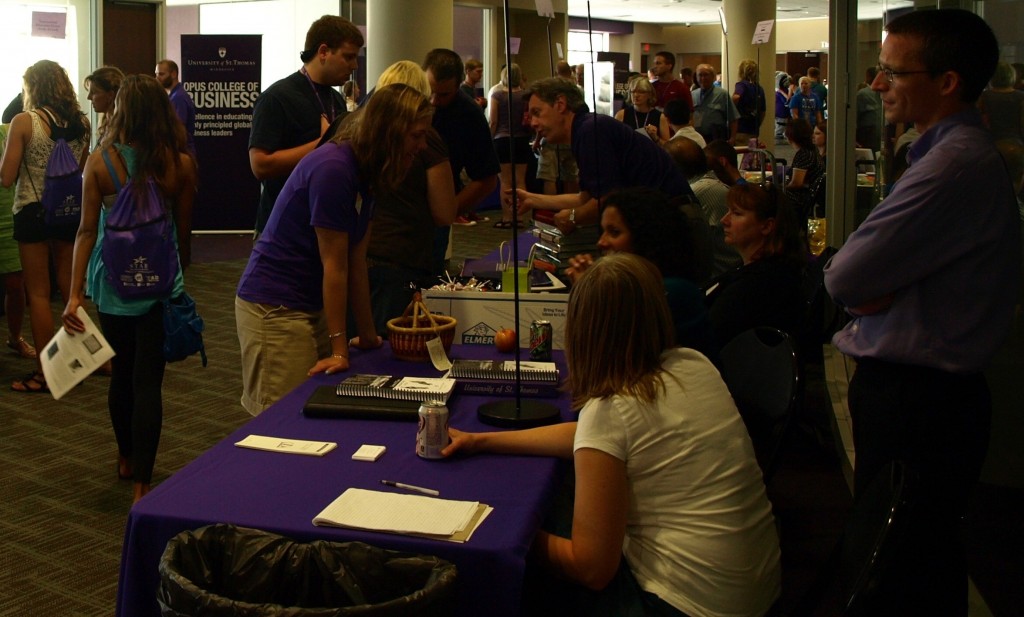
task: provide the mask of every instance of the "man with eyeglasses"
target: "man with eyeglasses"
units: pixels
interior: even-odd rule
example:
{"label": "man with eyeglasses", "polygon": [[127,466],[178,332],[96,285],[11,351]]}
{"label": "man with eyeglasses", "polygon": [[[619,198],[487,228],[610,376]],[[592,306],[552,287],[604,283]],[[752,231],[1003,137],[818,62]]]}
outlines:
{"label": "man with eyeglasses", "polygon": [[707,64],[699,64],[696,70],[698,89],[692,91],[693,101],[693,126],[708,144],[720,138],[734,144],[738,124],[739,113],[729,93],[715,83],[716,74],[714,68]]}
{"label": "man with eyeglasses", "polygon": [[890,22],[879,56],[878,72],[870,87],[880,94],[887,123],[915,123],[922,134],[909,149],[909,168],[825,268],[825,286],[834,299],[845,306],[854,319],[833,338],[837,348],[858,361],[848,392],[855,444],[855,500],[889,461],[903,460],[917,477],[911,494],[912,508],[880,585],[879,605],[863,611],[872,615],[967,615],[967,574],[963,524],[969,496],[978,479],[988,446],[992,401],[983,372],[1008,334],[1019,289],[1020,223],[1010,178],[974,104],[994,70],[999,54],[997,39],[982,19],[965,10],[950,9],[913,11]]}

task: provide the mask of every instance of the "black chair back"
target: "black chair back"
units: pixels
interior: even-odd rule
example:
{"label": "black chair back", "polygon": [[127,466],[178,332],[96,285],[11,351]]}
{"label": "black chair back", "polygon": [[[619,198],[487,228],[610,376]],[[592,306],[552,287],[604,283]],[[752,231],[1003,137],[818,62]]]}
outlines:
{"label": "black chair back", "polygon": [[750,434],[766,484],[770,481],[777,465],[778,455],[797,411],[800,391],[800,373],[795,343],[787,333],[771,327],[757,327],[739,334],[722,348],[720,355],[723,376]]}
{"label": "black chair back", "polygon": [[893,461],[884,466],[855,502],[847,518],[842,535],[820,570],[816,581],[811,585],[792,609],[783,613],[787,617],[809,617],[817,615],[840,615],[844,617],[869,617],[880,614],[891,614],[877,593],[891,558],[912,515],[914,479],[913,471],[900,461]]}
{"label": "black chair back", "polygon": [[884,466],[855,502],[845,526],[839,555],[838,578],[844,603],[844,615],[868,615],[873,613],[871,604],[894,548],[899,543],[902,530],[906,524],[912,502],[912,473],[902,461],[894,461]]}

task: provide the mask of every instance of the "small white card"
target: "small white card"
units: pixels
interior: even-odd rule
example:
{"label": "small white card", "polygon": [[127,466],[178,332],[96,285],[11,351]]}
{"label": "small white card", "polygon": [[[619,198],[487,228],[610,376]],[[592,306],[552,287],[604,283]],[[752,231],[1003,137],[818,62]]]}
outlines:
{"label": "small white card", "polygon": [[443,344],[439,336],[427,341],[426,346],[433,365],[437,370],[442,371],[450,369],[452,365],[445,352]]}
{"label": "small white card", "polygon": [[373,462],[379,459],[386,451],[386,446],[378,445],[363,444],[351,457],[353,460],[369,462]]}
{"label": "small white card", "polygon": [[239,447],[276,452],[317,456],[322,456],[336,448],[337,444],[333,442],[321,442],[254,435],[250,435],[241,441],[234,444]]}

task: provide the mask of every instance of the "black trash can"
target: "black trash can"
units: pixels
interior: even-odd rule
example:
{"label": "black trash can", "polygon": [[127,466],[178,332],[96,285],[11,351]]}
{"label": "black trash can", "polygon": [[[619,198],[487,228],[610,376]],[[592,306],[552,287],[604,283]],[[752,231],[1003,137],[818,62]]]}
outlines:
{"label": "black trash can", "polygon": [[358,542],[341,543],[322,541],[303,543],[268,532],[229,525],[213,525],[180,533],[169,542],[159,564],[160,582],[158,599],[163,617],[262,617],[436,616],[452,614],[457,571],[455,565],[435,557],[382,549]]}

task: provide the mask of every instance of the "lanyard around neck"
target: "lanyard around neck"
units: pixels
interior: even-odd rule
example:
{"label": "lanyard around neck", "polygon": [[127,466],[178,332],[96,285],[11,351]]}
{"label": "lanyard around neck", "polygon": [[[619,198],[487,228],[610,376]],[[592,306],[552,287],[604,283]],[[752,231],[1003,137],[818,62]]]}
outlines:
{"label": "lanyard around neck", "polygon": [[311,88],[322,111],[323,115],[327,118],[329,122],[333,122],[336,114],[335,107],[335,102],[332,96],[329,96],[331,109],[329,115],[326,109],[323,102],[318,89],[308,73],[304,65],[300,70],[300,71],[306,78]]}

